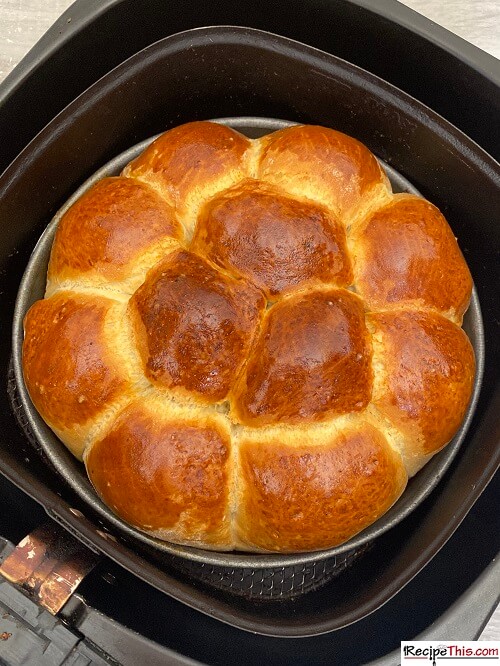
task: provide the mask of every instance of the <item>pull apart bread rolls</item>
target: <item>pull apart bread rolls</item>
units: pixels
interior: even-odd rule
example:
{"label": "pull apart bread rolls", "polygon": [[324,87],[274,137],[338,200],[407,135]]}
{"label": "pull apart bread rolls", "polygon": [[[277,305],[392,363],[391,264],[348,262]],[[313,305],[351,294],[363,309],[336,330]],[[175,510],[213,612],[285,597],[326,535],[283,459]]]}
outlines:
{"label": "pull apart bread rolls", "polygon": [[446,219],[431,203],[410,194],[393,194],[380,164],[362,143],[336,131],[314,126],[294,126],[253,141],[222,125],[195,121],[166,132],[125,168],[122,175],[97,182],[70,208],[61,221],[52,249],[45,298],[34,304],[25,318],[24,373],[31,398],[42,417],[73,454],[84,461],[90,480],[103,501],[129,524],[163,540],[215,550],[273,551],[287,553],[325,549],[344,542],[382,516],[403,492],[408,479],[453,437],[463,418],[472,393],[475,364],[472,346],[460,326],[471,295],[471,276]]}

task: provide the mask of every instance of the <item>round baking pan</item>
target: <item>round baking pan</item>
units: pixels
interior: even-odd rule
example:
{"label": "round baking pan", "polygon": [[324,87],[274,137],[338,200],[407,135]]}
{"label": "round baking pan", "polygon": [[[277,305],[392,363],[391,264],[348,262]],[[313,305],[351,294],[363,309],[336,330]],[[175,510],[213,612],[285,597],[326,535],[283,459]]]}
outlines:
{"label": "round baking pan", "polygon": [[[326,550],[289,555],[277,554],[251,554],[239,552],[221,553],[177,545],[154,538],[132,527],[120,519],[99,499],[89,481],[83,464],[77,461],[43,421],[31,402],[23,379],[22,364],[23,319],[30,306],[44,296],[47,268],[52,244],[58,223],[69,207],[97,181],[105,177],[119,174],[126,164],[140,154],[155,137],[151,137],[123,152],[92,175],[73,195],[56,214],[40,238],[33,252],[21,283],[15,307],[14,324],[13,366],[18,390],[31,429],[44,455],[59,474],[84,501],[93,508],[111,531],[147,547],[201,563],[219,566],[257,569],[285,567],[316,562],[337,556],[349,556],[400,522],[422,502],[435,487],[451,463],[467,432],[479,394],[482,376],[484,350],[483,327],[477,294],[474,288],[470,306],[465,316],[463,326],[471,341],[475,351],[477,367],[473,395],[464,420],[458,432],[445,449],[432,458],[422,470],[410,480],[404,493],[391,509],[376,522],[342,545]],[[253,138],[293,124],[288,121],[257,117],[236,117],[217,120]],[[391,182],[394,191],[419,194],[416,188],[392,167],[380,160]]]}

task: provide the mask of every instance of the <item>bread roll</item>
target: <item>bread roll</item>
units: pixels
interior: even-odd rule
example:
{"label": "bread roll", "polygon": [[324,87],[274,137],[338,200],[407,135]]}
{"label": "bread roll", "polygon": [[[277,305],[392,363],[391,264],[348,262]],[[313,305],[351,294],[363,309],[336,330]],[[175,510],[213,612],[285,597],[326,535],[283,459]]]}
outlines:
{"label": "bread roll", "polygon": [[408,479],[454,437],[471,398],[475,369],[474,352],[461,324],[472,293],[471,275],[446,219],[432,204],[414,195],[394,194],[376,158],[358,140],[324,127],[294,126],[252,141],[222,124],[195,121],[175,128],[159,137],[117,177],[104,179],[91,187],[62,217],[52,249],[45,298],[35,303],[26,315],[23,360],[25,381],[35,407],[60,439],[84,464],[96,492],[117,515],[136,528],[161,539],[207,549],[291,553],[331,548],[344,542],[381,517],[403,493]]}

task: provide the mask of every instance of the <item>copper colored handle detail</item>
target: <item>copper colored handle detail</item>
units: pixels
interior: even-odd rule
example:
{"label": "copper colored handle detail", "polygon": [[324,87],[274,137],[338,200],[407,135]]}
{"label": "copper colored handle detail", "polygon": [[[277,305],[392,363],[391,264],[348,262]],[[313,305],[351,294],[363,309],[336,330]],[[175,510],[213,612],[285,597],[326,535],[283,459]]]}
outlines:
{"label": "copper colored handle detail", "polygon": [[0,574],[13,583],[20,586],[43,607],[54,615],[63,607],[86,575],[94,568],[98,560],[98,556],[61,528],[52,523],[43,525],[25,537],[0,566]]}

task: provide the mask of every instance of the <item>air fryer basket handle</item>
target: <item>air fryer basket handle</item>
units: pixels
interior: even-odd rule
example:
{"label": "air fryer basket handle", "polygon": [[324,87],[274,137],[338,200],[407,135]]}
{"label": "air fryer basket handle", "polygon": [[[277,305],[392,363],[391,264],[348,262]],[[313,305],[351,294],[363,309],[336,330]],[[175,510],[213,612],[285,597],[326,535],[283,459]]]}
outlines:
{"label": "air fryer basket handle", "polygon": [[99,556],[84,545],[61,527],[52,522],[42,525],[26,536],[6,558],[0,566],[0,574],[10,582],[20,587],[40,605],[54,615],[59,612],[85,577],[97,564]]}

